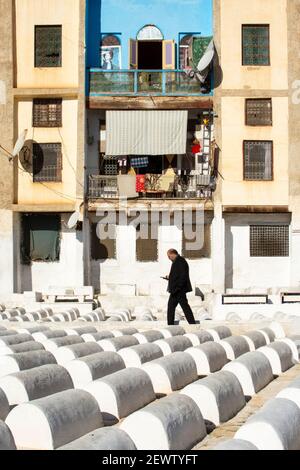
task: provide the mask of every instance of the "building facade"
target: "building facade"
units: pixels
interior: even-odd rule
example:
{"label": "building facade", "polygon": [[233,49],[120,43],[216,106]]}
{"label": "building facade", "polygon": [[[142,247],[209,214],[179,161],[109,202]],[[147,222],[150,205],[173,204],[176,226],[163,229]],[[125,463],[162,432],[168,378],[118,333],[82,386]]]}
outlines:
{"label": "building facade", "polygon": [[[213,192],[216,181],[212,155],[213,147],[213,98],[210,69],[206,80],[202,83],[194,72],[213,37],[212,2],[194,2],[186,7],[185,2],[153,2],[151,9],[145,8],[144,2],[98,1],[87,1],[87,140],[86,152],[87,186],[87,241],[85,252],[87,275],[86,282],[102,293],[122,292],[143,296],[153,296],[166,293],[166,282],[159,277],[167,274],[170,268],[166,253],[169,248],[175,248],[189,259],[192,277],[195,284],[212,288],[212,258]],[[190,212],[189,230],[196,232],[196,212],[201,212],[202,220],[198,222],[200,243],[196,250],[188,250],[189,241],[176,216]],[[107,212],[112,218],[111,229],[116,238],[103,240],[97,231],[107,221]],[[148,217],[148,228],[142,227]]]}
{"label": "building facade", "polygon": [[[50,286],[92,285],[100,294],[121,293],[127,295],[154,296],[166,293],[165,281],[159,278],[168,272],[167,248],[174,247],[188,259],[195,291],[222,293],[281,289],[300,285],[300,195],[299,136],[299,76],[296,55],[299,33],[300,0],[253,0],[249,6],[237,0],[153,1],[150,9],[142,1],[100,0],[0,0],[3,21],[0,27],[6,46],[0,54],[0,95],[1,145],[11,153],[18,138],[26,131],[25,146],[12,162],[2,150],[0,226],[0,292],[44,291]],[[179,223],[186,214],[185,230]],[[195,240],[199,242],[196,248],[189,245]],[[70,223],[70,217],[75,211],[77,216]]]}
{"label": "building facade", "polygon": [[11,153],[19,136],[26,135],[24,147],[18,156],[11,161],[2,153],[3,172],[1,172],[3,207],[2,211],[6,221],[1,225],[5,242],[0,244],[3,251],[1,258],[3,281],[0,288],[2,292],[20,292],[45,289],[52,283],[60,285],[66,283],[83,285],[83,242],[80,227],[69,229],[66,223],[70,216],[83,200],[84,190],[84,116],[85,109],[84,65],[85,2],[77,0],[57,1],[20,0],[12,1],[2,0],[1,11],[5,20],[1,26],[1,33],[8,45],[2,53],[1,78],[3,93],[1,120],[1,144]]}
{"label": "building facade", "polygon": [[218,190],[223,212],[225,257],[222,264],[224,275],[224,289],[250,289],[259,293],[259,288],[277,290],[282,287],[299,287],[299,237],[298,233],[299,191],[296,150],[298,146],[297,127],[298,102],[294,95],[297,91],[297,67],[294,59],[299,32],[297,22],[300,5],[298,1],[274,0],[254,1],[243,8],[238,0],[215,1],[214,19],[215,25],[215,42],[219,58],[220,85],[216,88],[214,102],[219,117],[215,122],[218,144],[221,149],[220,172],[222,176]]}

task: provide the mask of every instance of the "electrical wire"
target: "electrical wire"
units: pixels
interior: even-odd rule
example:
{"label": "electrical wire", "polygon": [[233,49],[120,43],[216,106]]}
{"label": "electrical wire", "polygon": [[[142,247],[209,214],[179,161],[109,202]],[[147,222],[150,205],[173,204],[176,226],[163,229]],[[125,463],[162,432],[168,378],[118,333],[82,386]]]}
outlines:
{"label": "electrical wire", "polygon": [[66,158],[69,164],[75,175],[76,181],[83,189],[84,187],[84,185],[79,181],[77,177],[77,173],[73,165],[72,164],[70,159],[69,159],[67,150],[63,137],[59,128],[57,128],[58,133],[60,137],[63,147],[64,151],[64,155]]}

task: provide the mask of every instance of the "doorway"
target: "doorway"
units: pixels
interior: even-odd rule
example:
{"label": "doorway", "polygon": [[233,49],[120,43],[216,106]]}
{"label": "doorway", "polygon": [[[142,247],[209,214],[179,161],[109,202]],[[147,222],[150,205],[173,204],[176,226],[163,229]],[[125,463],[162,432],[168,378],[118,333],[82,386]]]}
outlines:
{"label": "doorway", "polygon": [[138,70],[162,70],[163,66],[163,42],[159,40],[151,41],[148,40],[144,41],[138,41]]}

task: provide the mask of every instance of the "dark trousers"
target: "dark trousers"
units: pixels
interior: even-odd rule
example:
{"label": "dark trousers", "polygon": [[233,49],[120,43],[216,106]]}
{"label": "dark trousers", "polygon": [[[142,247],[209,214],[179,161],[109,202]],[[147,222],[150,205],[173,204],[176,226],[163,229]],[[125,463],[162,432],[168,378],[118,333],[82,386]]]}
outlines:
{"label": "dark trousers", "polygon": [[171,294],[169,299],[168,306],[168,325],[174,325],[175,315],[175,311],[178,304],[180,305],[182,309],[189,324],[196,324],[196,322],[192,311],[187,299],[186,293],[182,292],[181,293],[175,294]]}

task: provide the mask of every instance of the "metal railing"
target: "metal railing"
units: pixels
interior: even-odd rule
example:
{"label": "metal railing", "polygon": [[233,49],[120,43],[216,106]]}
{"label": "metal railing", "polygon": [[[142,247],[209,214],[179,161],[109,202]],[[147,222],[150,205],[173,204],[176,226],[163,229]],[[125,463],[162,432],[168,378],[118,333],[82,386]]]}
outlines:
{"label": "metal railing", "polygon": [[[185,177],[174,176],[174,182],[168,190],[163,190],[157,185],[155,188],[146,183],[144,191],[136,196],[141,198],[180,199],[211,199],[214,188],[215,182],[210,175],[193,175],[186,178]],[[119,197],[118,176],[90,175],[89,178],[88,195],[90,199],[100,199],[104,198],[109,199],[115,199]],[[156,176],[161,177],[161,175]]]}
{"label": "metal railing", "polygon": [[90,96],[117,95],[129,95],[138,96],[149,95],[168,96],[211,96],[212,93],[203,94],[201,90],[201,85],[198,78],[189,76],[185,71],[179,70],[130,70],[105,70],[98,68],[92,68],[90,71],[90,81],[89,90]]}
{"label": "metal railing", "polygon": [[91,199],[104,198],[118,198],[118,185],[117,176],[90,175],[89,178],[89,196]]}

